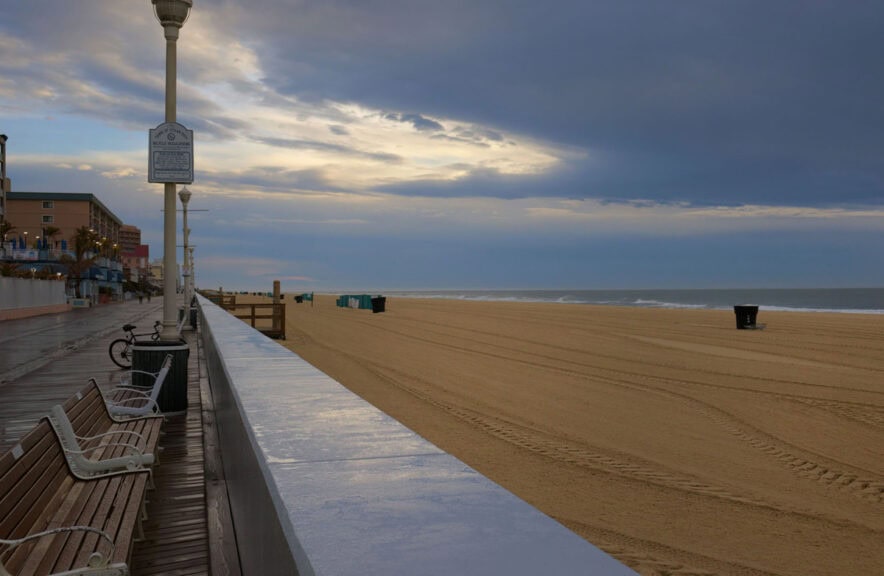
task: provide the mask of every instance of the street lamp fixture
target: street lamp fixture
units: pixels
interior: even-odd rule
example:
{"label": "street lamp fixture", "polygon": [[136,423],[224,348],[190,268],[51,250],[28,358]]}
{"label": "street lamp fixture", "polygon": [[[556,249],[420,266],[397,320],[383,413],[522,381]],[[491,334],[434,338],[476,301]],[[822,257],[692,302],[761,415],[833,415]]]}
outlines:
{"label": "street lamp fixture", "polygon": [[188,18],[190,10],[193,4],[192,0],[152,0],[154,11],[156,17],[163,27],[172,27],[181,28]]}

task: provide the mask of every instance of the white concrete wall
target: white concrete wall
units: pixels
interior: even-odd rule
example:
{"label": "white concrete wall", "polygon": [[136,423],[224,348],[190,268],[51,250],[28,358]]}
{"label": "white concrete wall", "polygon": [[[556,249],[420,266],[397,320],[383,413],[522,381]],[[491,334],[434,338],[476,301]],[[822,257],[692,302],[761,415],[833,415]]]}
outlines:
{"label": "white concrete wall", "polygon": [[0,310],[7,310],[31,308],[42,308],[62,305],[66,304],[65,285],[64,281],[4,277],[0,277]]}
{"label": "white concrete wall", "polygon": [[227,485],[244,575],[355,576],[571,576],[578,575],[635,576],[635,572],[492,481],[380,411],[290,351],[200,296],[202,338],[212,387]]}

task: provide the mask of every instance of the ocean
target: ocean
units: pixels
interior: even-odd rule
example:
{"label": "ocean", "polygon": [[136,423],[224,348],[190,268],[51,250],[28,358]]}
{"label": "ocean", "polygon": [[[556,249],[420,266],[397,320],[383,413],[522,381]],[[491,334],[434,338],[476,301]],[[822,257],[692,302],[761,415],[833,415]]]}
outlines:
{"label": "ocean", "polygon": [[762,310],[783,311],[884,314],[884,288],[860,288],[850,289],[840,288],[836,289],[681,289],[617,290],[448,290],[392,291],[384,292],[385,296],[495,301],[532,302],[544,302],[661,308],[730,309],[735,305],[746,304],[758,305]]}

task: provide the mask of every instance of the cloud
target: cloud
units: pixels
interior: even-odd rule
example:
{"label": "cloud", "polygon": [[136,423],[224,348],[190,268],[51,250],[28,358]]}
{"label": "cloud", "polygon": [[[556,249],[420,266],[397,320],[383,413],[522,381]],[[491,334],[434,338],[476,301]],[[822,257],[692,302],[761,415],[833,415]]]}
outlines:
{"label": "cloud", "polygon": [[128,167],[122,167],[117,169],[102,171],[101,175],[107,178],[115,179],[124,178],[130,177],[138,175],[138,171],[137,171],[132,168]]}
{"label": "cloud", "polygon": [[411,124],[415,129],[422,132],[427,131],[440,131],[444,130],[443,125],[438,122],[418,114],[388,113],[384,115],[385,119]]}
{"label": "cloud", "polygon": [[287,20],[288,3],[270,2],[259,19],[244,13],[240,24],[261,40],[259,50],[271,89],[295,97],[343,101],[386,110],[420,110],[420,116],[447,127],[439,118],[452,118],[604,155],[610,160],[603,173],[589,173],[583,189],[570,191],[582,197],[622,200],[645,198],[702,204],[793,203],[804,205],[884,202],[884,143],[876,128],[884,123],[884,110],[869,104],[884,98],[884,77],[869,73],[883,44],[875,23],[884,15],[884,7],[871,3],[818,3],[804,10],[752,0],[735,4],[688,2],[674,7],[652,2],[589,2],[565,0],[541,14],[536,3],[515,0],[502,8],[499,2],[449,3],[411,3],[299,5],[298,18]]}
{"label": "cloud", "polygon": [[[211,211],[193,218],[207,267],[220,279],[231,270],[250,278],[272,273],[327,283],[382,276],[365,263],[352,264],[353,247],[380,249],[402,270],[436,258],[473,279],[482,257],[503,262],[513,254],[533,256],[536,269],[555,275],[556,257],[595,270],[585,253],[599,259],[628,243],[625,257],[657,271],[655,260],[642,251],[647,240],[683,248],[689,239],[721,238],[764,252],[759,239],[791,238],[793,252],[841,238],[880,245],[884,181],[883,109],[884,79],[877,71],[884,5],[872,2],[780,4],[750,0],[734,4],[693,0],[678,3],[559,0],[552,11],[527,0],[479,0],[468,3],[391,0],[356,2],[200,0],[178,43],[178,121],[195,130],[195,201]],[[146,183],[146,131],[163,120],[165,42],[149,8],[92,0],[7,2],[0,20],[0,122],[11,137],[10,166],[14,189],[92,192],[124,219],[142,227],[146,237],[160,243],[162,187]],[[235,258],[247,250],[260,255],[258,265],[212,260],[220,251]],[[858,247],[856,259],[865,270],[880,262]],[[445,265],[424,271],[441,282]],[[475,268],[468,275],[454,254]]]}

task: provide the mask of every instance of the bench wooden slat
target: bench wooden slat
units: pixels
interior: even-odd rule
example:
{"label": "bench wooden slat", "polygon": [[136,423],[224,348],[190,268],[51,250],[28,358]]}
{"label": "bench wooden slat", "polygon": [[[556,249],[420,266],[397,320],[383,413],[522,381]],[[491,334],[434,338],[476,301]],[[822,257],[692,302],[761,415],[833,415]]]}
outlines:
{"label": "bench wooden slat", "polygon": [[[122,478],[118,476],[111,478],[106,478],[91,482],[94,486],[90,496],[76,517],[70,517],[64,520],[70,524],[88,525],[103,529],[116,543],[116,536],[113,530],[108,530],[106,519],[110,512],[115,495],[124,488]],[[52,571],[59,572],[71,569],[76,566],[83,566],[92,552],[96,551],[99,537],[95,534],[73,533],[64,545],[55,549],[53,554],[47,556],[43,566],[49,566]],[[81,549],[85,552],[81,564],[74,564]],[[110,551],[106,549],[102,551],[106,554]],[[113,555],[116,556],[116,548]]]}
{"label": "bench wooden slat", "polygon": [[0,533],[9,534],[16,538],[25,536],[30,527],[26,519],[31,509],[42,510],[65,483],[66,476],[60,468],[65,459],[55,441],[51,429],[47,422],[41,422],[33,435],[27,443],[23,440],[22,444],[27,446],[25,454],[19,459],[19,466],[3,477],[0,488]]}

